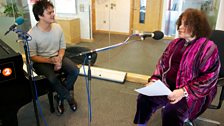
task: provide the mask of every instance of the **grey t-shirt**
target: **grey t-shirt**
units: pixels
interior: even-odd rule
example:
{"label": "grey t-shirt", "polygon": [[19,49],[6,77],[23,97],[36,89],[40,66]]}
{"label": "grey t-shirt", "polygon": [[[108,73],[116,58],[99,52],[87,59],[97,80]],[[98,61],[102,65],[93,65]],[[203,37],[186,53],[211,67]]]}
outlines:
{"label": "grey t-shirt", "polygon": [[37,56],[50,57],[58,55],[59,48],[60,49],[64,49],[66,48],[66,44],[64,40],[64,34],[62,29],[59,24],[54,23],[50,24],[52,25],[51,31],[47,32],[44,32],[39,29],[36,24],[31,30],[30,28],[29,34],[31,35],[32,39],[28,44],[29,44],[30,54],[30,56]]}

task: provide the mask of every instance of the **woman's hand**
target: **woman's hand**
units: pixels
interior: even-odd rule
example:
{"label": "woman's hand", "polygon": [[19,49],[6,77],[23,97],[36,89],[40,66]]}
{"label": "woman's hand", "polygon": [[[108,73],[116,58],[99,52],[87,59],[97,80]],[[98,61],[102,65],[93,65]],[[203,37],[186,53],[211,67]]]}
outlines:
{"label": "woman's hand", "polygon": [[181,89],[176,89],[172,92],[171,92],[169,96],[168,94],[168,99],[170,100],[170,104],[174,104],[180,101],[184,96],[184,90],[180,88]]}
{"label": "woman's hand", "polygon": [[147,86],[148,86],[154,83],[156,80],[152,79],[154,80],[149,80],[151,81],[144,85]]}

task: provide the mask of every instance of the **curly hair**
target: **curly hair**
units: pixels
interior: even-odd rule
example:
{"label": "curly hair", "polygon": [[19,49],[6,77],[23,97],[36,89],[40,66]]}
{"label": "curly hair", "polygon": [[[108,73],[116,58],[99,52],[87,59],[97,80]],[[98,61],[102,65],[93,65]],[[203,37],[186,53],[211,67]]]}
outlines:
{"label": "curly hair", "polygon": [[37,21],[41,20],[39,18],[39,16],[43,16],[44,10],[50,7],[54,8],[54,6],[50,1],[46,0],[40,0],[36,2],[33,6],[33,13],[36,20]]}
{"label": "curly hair", "polygon": [[185,21],[185,24],[189,29],[190,30],[192,31],[192,35],[190,36],[194,37],[192,36],[201,37],[208,37],[211,33],[211,28],[208,22],[206,15],[201,11],[196,9],[190,8],[189,8],[185,10],[179,17],[176,23],[177,27],[177,30],[179,30],[179,26],[181,25],[181,21],[184,17]]}

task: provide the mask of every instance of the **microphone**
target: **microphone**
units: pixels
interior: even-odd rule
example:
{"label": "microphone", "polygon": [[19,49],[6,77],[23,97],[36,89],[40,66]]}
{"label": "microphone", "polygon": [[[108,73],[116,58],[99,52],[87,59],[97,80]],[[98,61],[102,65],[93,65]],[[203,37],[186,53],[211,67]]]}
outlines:
{"label": "microphone", "polygon": [[18,17],[17,19],[16,17],[15,23],[12,25],[10,27],[8,31],[6,31],[4,35],[6,35],[11,31],[17,27],[19,25],[23,24],[24,22],[24,21],[23,17]]}
{"label": "microphone", "polygon": [[139,34],[141,38],[141,40],[145,40],[145,38],[150,37],[151,37],[156,40],[159,40],[163,38],[164,36],[163,32],[159,31],[153,31],[155,32],[150,32],[146,33],[148,32]]}

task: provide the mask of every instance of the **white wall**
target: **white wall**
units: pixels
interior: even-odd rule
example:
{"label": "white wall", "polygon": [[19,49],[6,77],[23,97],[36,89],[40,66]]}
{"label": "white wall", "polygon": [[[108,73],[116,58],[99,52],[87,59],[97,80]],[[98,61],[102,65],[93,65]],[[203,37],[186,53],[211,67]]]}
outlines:
{"label": "white wall", "polygon": [[217,19],[216,28],[218,30],[224,30],[224,14],[223,16],[224,8],[224,0],[220,0],[220,5]]}

